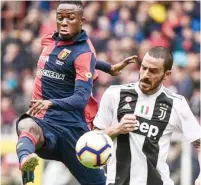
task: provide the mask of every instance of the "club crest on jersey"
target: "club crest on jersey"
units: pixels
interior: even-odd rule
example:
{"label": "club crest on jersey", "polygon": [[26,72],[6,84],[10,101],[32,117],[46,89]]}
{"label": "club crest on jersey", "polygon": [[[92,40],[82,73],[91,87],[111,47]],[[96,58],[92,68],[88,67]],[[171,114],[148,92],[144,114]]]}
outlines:
{"label": "club crest on jersey", "polygon": [[61,60],[65,60],[69,55],[71,52],[71,51],[65,48],[66,49],[64,49],[58,54],[58,58]]}
{"label": "club crest on jersey", "polygon": [[160,109],[159,107],[160,113],[159,117],[158,115],[159,120],[161,120],[165,119],[166,114],[168,109],[168,106],[165,104],[160,104]]}

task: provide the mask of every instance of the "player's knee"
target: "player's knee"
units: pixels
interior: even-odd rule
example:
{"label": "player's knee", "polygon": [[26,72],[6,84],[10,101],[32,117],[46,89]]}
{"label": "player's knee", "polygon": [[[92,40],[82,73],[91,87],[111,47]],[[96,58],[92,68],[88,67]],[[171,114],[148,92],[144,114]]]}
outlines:
{"label": "player's knee", "polygon": [[42,130],[39,126],[33,119],[29,118],[24,118],[26,119],[22,119],[19,123],[18,126],[17,130],[18,128],[18,132],[19,136],[22,132],[27,132],[33,135],[39,143],[43,143],[44,142],[44,138]]}

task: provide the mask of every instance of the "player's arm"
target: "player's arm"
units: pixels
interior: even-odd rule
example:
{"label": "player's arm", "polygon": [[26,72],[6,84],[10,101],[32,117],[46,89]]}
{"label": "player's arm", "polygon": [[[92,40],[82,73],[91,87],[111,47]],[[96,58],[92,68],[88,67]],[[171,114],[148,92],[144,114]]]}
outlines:
{"label": "player's arm", "polygon": [[111,124],[114,122],[116,122],[114,116],[114,105],[116,101],[118,101],[115,97],[115,93],[120,93],[116,91],[113,92],[111,88],[110,88],[106,90],[106,91],[103,95],[101,99],[101,100],[98,112],[93,122],[94,124],[94,128],[95,130],[99,130],[105,133],[111,137],[112,139],[116,138],[119,134],[125,134],[134,130],[135,128],[136,121],[136,117],[134,115],[128,114],[124,115],[124,116],[119,123]]}
{"label": "player's arm", "polygon": [[[193,146],[194,145],[198,152],[198,159],[200,167],[201,170],[201,161],[200,163],[201,158],[200,160],[201,156],[200,157],[201,153],[200,151],[201,145],[200,147],[201,143],[201,141],[200,143],[201,139],[198,139],[192,142]],[[195,185],[200,185],[201,177],[200,173],[199,175],[195,182]]]}
{"label": "player's arm", "polygon": [[[198,152],[198,159],[200,164],[200,144],[201,132],[201,128],[198,122],[192,112],[185,98],[183,97],[179,105],[178,106],[178,114],[179,120],[177,126],[178,130],[182,133],[187,141],[187,142],[191,143],[197,148]],[[198,185],[201,179],[200,178],[200,174],[195,184]]]}
{"label": "player's arm", "polygon": [[135,130],[135,128],[137,125],[136,120],[136,116],[133,114],[125,114],[122,118],[120,122],[116,124],[112,125],[106,129],[101,129],[95,126],[94,129],[97,130],[101,131],[110,136],[113,141],[118,135],[122,134],[126,134]]}
{"label": "player's arm", "polygon": [[34,104],[32,105],[31,109],[28,111],[31,115],[35,115],[40,113],[43,109],[47,109],[54,106],[68,111],[75,110],[83,110],[87,104],[92,91],[93,75],[94,73],[96,60],[91,52],[87,52],[89,53],[84,53],[78,56],[75,61],[74,64],[76,75],[74,93],[73,95],[65,98],[60,99],[40,100],[33,100],[30,102]]}
{"label": "player's arm", "polygon": [[137,57],[135,54],[134,56],[128,57],[122,61],[116,64],[112,65],[106,62],[99,60],[97,60],[95,68],[98,70],[100,70],[113,76],[117,76],[117,75],[121,74],[121,72],[126,66],[130,64],[138,62],[137,61]]}
{"label": "player's arm", "polygon": [[73,95],[69,97],[61,99],[54,99],[50,100],[53,104],[53,106],[56,106],[62,108],[66,110],[70,110],[83,109],[85,108],[87,104],[92,91],[93,81],[93,76],[95,68],[96,61],[94,55],[90,52],[86,53],[84,53],[78,56],[74,62],[74,65],[76,73],[75,86]]}

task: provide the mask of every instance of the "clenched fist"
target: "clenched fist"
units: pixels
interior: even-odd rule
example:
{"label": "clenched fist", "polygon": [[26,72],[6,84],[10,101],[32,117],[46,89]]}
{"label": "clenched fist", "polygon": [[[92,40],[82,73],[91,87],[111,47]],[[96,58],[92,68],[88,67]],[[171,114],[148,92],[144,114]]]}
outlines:
{"label": "clenched fist", "polygon": [[133,114],[125,114],[121,120],[120,123],[115,125],[116,128],[115,128],[118,135],[121,134],[126,134],[135,130],[135,128],[137,125],[136,116]]}

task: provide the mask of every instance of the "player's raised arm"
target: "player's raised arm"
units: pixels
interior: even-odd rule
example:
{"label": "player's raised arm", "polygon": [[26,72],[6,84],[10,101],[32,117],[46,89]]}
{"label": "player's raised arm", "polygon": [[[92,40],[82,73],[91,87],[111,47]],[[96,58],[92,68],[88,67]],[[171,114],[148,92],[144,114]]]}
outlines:
{"label": "player's raised arm", "polygon": [[122,61],[116,64],[114,64],[112,65],[106,62],[99,60],[98,59],[95,67],[95,68],[111,75],[114,76],[120,75],[122,70],[128,65],[131,64],[136,63],[138,62],[137,57],[138,56],[134,55],[126,58]]}

